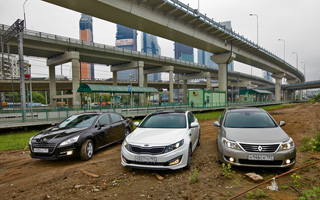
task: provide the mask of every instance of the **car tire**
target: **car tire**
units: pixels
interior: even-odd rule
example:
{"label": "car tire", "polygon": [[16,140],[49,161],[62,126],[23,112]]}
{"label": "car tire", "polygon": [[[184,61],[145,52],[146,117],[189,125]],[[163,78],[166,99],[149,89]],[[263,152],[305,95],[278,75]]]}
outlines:
{"label": "car tire", "polygon": [[197,142],[197,146],[200,146],[200,130],[199,132],[198,141]]}
{"label": "car tire", "polygon": [[87,161],[91,159],[93,155],[93,149],[94,151],[93,144],[93,143],[91,139],[89,139],[87,140],[83,143],[81,147],[80,156],[81,160]]}
{"label": "car tire", "polygon": [[192,156],[192,149],[191,144],[188,151],[188,155],[187,164],[184,168],[185,170],[189,170],[191,168]]}

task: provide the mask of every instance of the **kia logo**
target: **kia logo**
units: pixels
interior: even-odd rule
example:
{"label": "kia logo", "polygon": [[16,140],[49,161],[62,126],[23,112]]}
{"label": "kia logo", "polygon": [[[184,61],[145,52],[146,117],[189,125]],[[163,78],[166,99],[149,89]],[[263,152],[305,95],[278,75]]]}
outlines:
{"label": "kia logo", "polygon": [[147,147],[150,145],[146,144],[143,146]]}

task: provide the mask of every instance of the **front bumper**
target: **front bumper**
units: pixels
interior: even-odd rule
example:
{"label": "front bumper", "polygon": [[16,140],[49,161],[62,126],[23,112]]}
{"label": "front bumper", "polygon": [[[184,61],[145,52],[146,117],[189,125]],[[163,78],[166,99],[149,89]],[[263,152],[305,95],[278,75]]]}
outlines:
{"label": "front bumper", "polygon": [[[37,159],[50,160],[55,160],[66,157],[76,157],[80,155],[80,149],[77,144],[73,144],[66,146],[62,147],[58,147],[51,145],[45,146],[47,145],[42,145],[41,147],[37,146],[35,146],[31,144],[32,145],[29,145],[30,152],[30,156],[33,158]],[[34,148],[37,148],[48,149],[49,152],[48,153],[44,153],[34,152]]]}
{"label": "front bumper", "polygon": [[[174,170],[182,168],[186,166],[187,165],[188,153],[188,146],[186,145],[181,146],[180,148],[167,153],[159,154],[155,155],[147,154],[139,154],[128,151],[122,144],[121,151],[121,164],[124,166],[134,168],[145,169],[166,170]],[[144,162],[138,161],[134,158],[137,156],[143,156],[156,158],[156,162]],[[180,161],[173,165],[169,164],[178,159],[179,159],[179,160]]]}
{"label": "front bumper", "polygon": [[[218,152],[219,154],[219,160],[225,163],[237,166],[261,167],[265,167],[284,168],[292,166],[295,164],[296,154],[296,149],[278,151],[273,153],[250,152],[246,152],[242,150],[230,149],[231,148],[222,147],[222,152]],[[274,156],[274,160],[271,161],[267,160],[250,160],[248,159],[249,155],[268,155]],[[288,165],[286,162],[289,158],[290,162]],[[232,163],[229,158],[233,158],[234,160]]]}

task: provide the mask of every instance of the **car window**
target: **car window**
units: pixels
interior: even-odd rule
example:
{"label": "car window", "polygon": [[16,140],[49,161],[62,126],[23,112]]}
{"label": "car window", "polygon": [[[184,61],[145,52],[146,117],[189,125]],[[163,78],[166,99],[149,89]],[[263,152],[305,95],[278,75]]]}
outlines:
{"label": "car window", "polygon": [[96,119],[98,115],[94,115],[90,114],[91,115],[75,115],[71,116],[62,122],[57,126],[60,128],[66,128],[83,127],[90,127]]}
{"label": "car window", "polygon": [[220,116],[218,122],[219,120],[219,122],[221,126],[226,112],[226,110],[224,110]]}
{"label": "car window", "polygon": [[123,119],[121,115],[115,113],[111,113],[110,115],[111,117],[112,123],[120,121]]}
{"label": "car window", "polygon": [[162,113],[160,114],[150,115],[145,119],[143,121],[139,127],[140,128],[186,128],[186,120],[185,113]]}
{"label": "car window", "polygon": [[109,114],[105,114],[101,116],[99,120],[99,125],[106,125],[110,124],[110,118]]}
{"label": "car window", "polygon": [[240,112],[229,112],[226,116],[224,127],[234,128],[268,128],[277,127],[277,125],[276,124],[268,114],[263,112],[249,112],[244,111]]}
{"label": "car window", "polygon": [[191,123],[195,121],[195,118],[193,114],[189,112],[188,115],[188,122],[190,128]]}

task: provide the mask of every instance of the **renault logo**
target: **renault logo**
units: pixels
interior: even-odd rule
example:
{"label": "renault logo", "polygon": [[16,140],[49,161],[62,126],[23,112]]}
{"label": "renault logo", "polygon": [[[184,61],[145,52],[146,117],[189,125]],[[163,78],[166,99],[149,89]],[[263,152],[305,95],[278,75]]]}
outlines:
{"label": "renault logo", "polygon": [[258,146],[258,150],[260,153],[263,149],[262,146]]}

